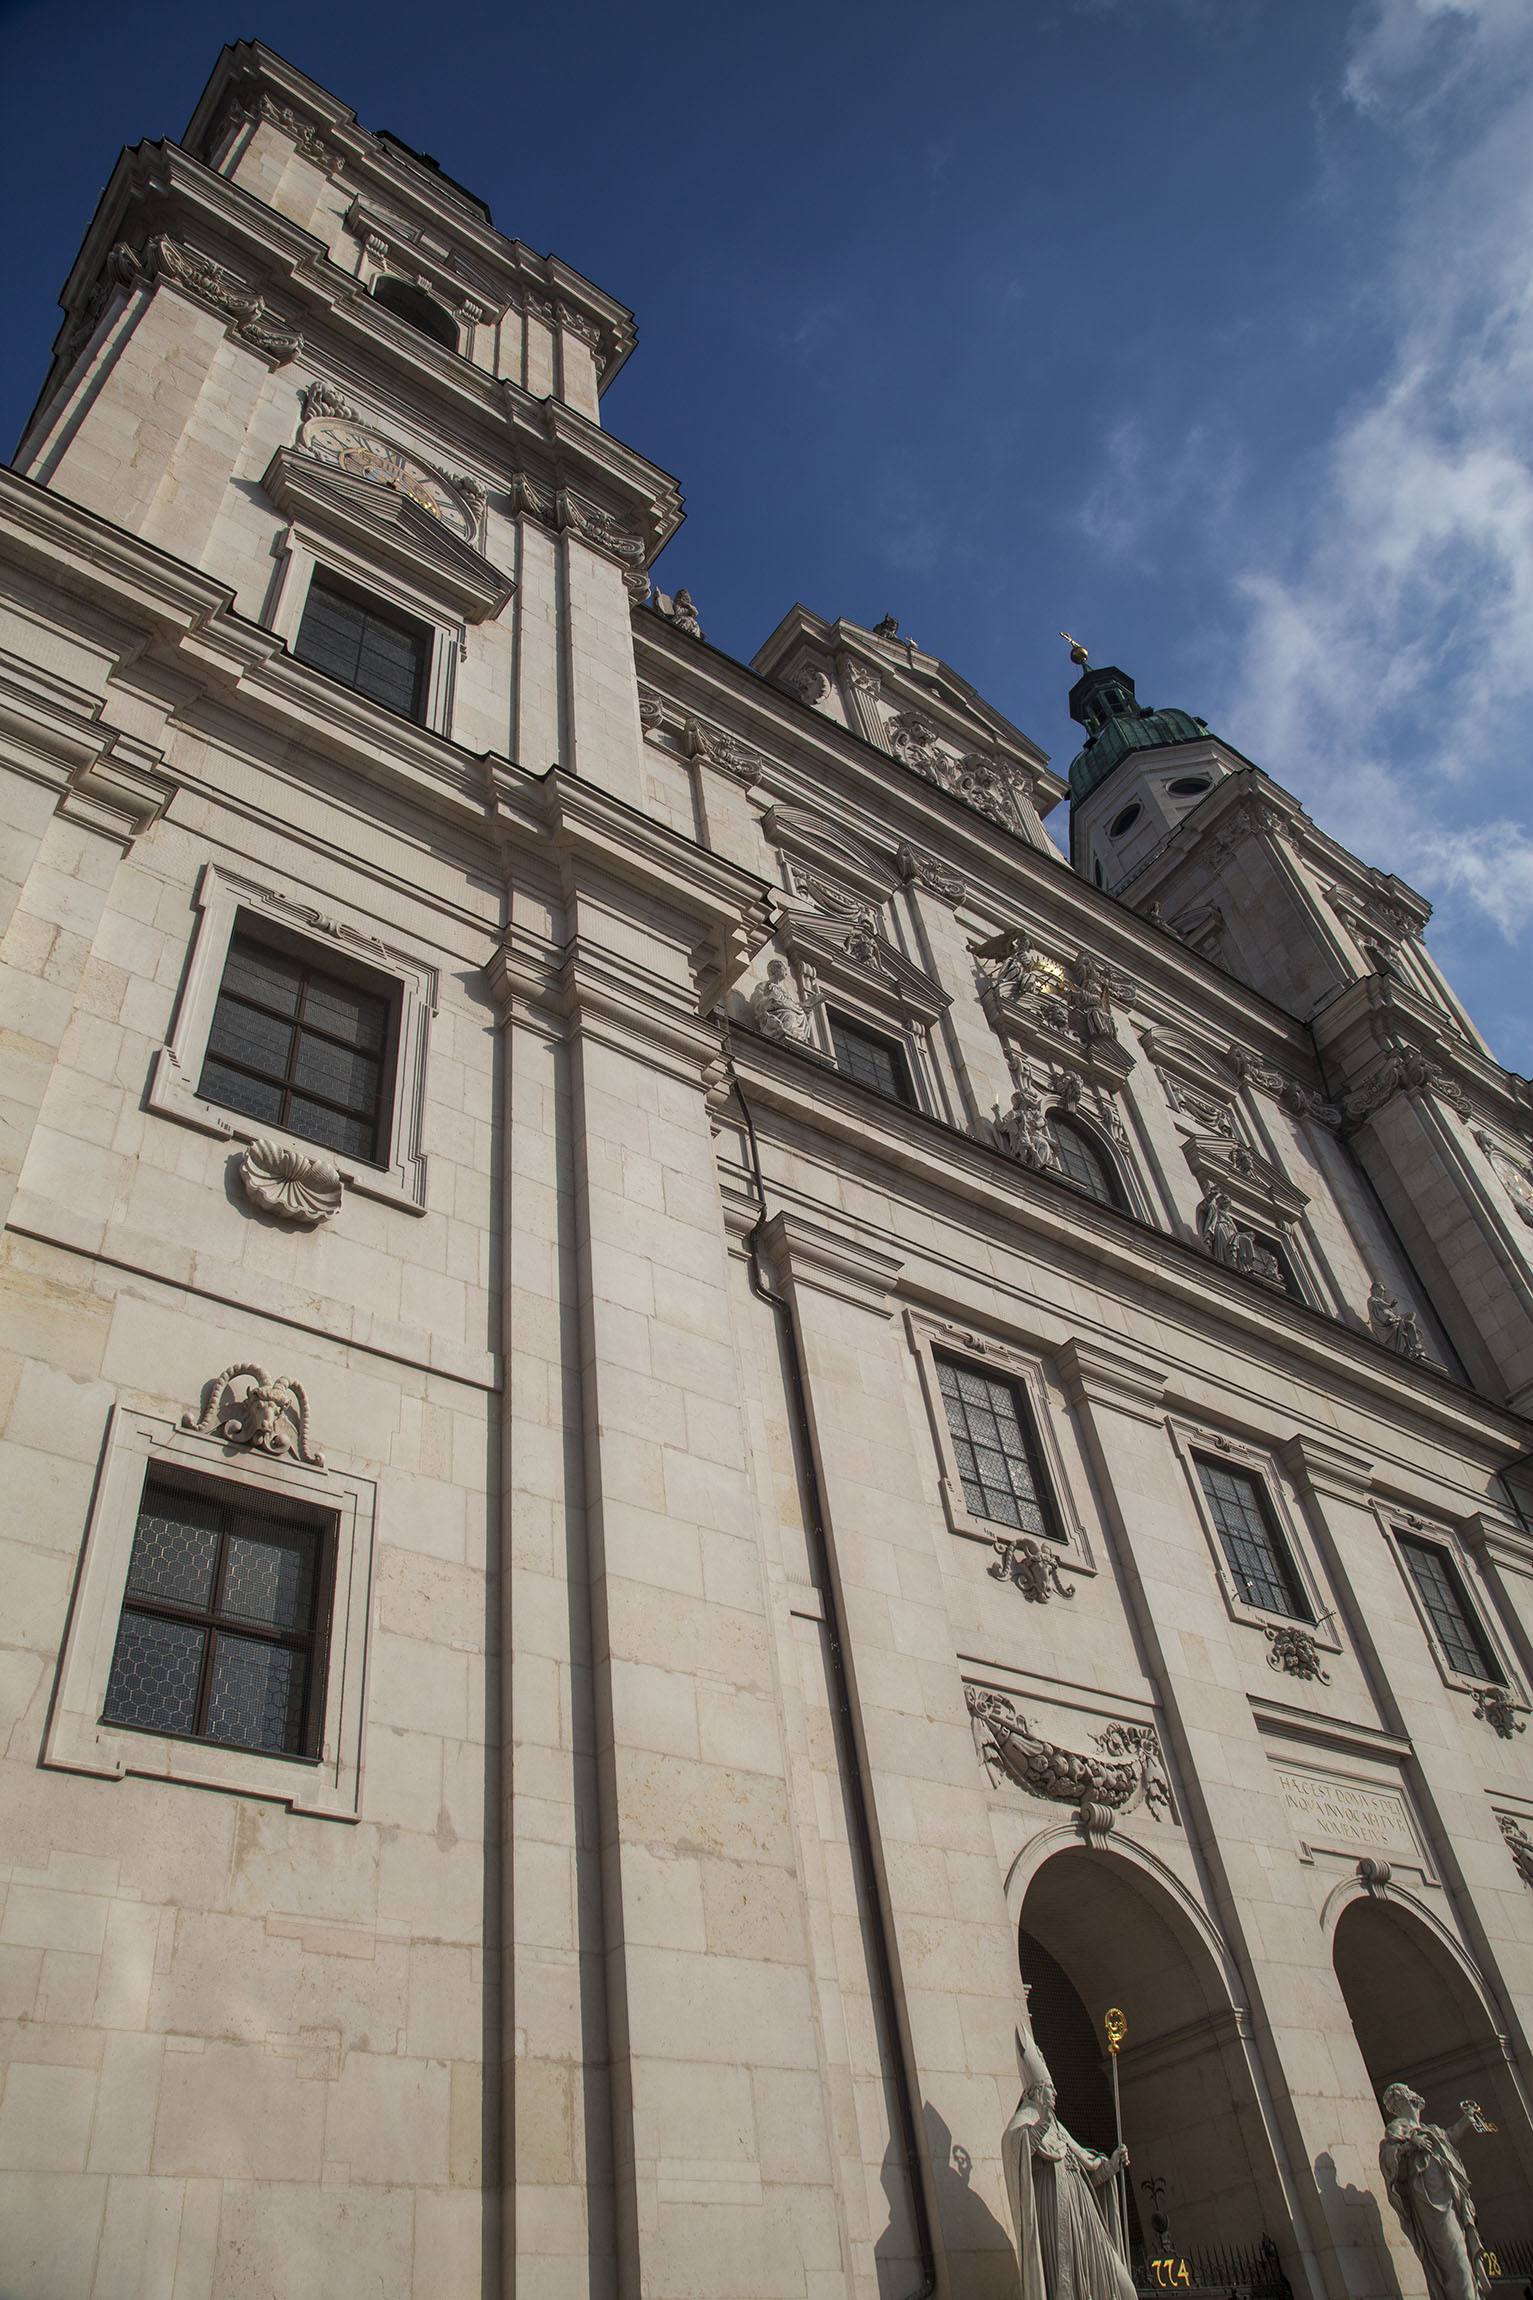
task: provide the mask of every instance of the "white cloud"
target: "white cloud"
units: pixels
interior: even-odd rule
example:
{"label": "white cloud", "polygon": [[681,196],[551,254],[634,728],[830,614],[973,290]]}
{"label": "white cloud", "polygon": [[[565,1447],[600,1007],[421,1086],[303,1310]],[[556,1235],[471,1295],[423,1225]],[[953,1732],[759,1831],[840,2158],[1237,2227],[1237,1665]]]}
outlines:
{"label": "white cloud", "polygon": [[1112,426],[1104,440],[1099,475],[1075,514],[1077,524],[1095,548],[1117,559],[1147,563],[1154,555],[1152,538],[1173,535],[1192,518],[1211,538],[1227,519],[1245,472],[1245,459],[1235,439],[1207,419],[1193,423],[1176,442],[1153,441],[1142,416],[1126,415]]}
{"label": "white cloud", "polygon": [[1415,162],[1383,270],[1393,340],[1378,379],[1339,421],[1300,510],[1257,519],[1240,588],[1247,616],[1235,690],[1219,709],[1241,745],[1312,802],[1325,825],[1372,860],[1418,879],[1450,923],[1483,922],[1511,941],[1533,923],[1533,833],[1527,767],[1533,718],[1533,235],[1533,10],[1526,0],[1374,0],[1358,17],[1343,93],[1355,112],[1405,138]]}

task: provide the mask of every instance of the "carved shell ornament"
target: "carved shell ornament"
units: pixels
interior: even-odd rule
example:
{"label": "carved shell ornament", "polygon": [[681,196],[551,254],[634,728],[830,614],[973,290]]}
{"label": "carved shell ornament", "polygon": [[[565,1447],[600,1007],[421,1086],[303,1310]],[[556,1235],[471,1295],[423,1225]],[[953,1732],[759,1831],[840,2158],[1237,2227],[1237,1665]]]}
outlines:
{"label": "carved shell ornament", "polygon": [[[323,1454],[311,1449],[308,1442],[309,1411],[306,1393],[301,1382],[274,1375],[256,1364],[239,1364],[224,1369],[204,1386],[199,1414],[183,1413],[181,1427],[204,1434],[218,1435],[228,1443],[249,1445],[271,1456],[293,1458],[319,1469],[325,1466]],[[241,1397],[234,1391],[234,1382],[248,1378],[250,1386]]]}
{"label": "carved shell ornament", "polygon": [[237,1172],[246,1197],[259,1209],[294,1225],[313,1228],[335,1216],[342,1202],[343,1184],[336,1168],[318,1156],[270,1139],[259,1139],[250,1144],[238,1161]]}

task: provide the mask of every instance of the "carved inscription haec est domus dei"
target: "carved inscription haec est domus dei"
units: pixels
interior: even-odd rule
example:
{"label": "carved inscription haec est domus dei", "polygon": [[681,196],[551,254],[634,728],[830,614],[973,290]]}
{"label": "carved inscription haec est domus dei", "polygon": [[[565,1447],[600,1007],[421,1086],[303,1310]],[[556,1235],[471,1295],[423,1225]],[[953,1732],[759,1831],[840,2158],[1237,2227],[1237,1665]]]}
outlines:
{"label": "carved inscription haec est domus dei", "polygon": [[1329,1775],[1275,1767],[1276,1777],[1304,1860],[1312,1859],[1316,1851],[1332,1851],[1349,1857],[1362,1850],[1392,1856],[1425,1871],[1423,1850],[1401,1793],[1395,1789],[1375,1788]]}

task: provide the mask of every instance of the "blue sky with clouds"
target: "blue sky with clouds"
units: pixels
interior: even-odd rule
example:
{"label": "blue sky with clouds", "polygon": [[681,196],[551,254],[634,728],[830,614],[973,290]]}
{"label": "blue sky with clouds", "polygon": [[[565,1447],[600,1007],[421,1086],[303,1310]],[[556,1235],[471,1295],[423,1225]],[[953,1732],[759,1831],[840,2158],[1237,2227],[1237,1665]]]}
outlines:
{"label": "blue sky with clouds", "polygon": [[436,156],[491,203],[500,227],[572,262],[636,309],[641,344],[607,400],[607,423],[682,479],[690,514],[660,573],[695,592],[710,639],[747,657],[793,600],[868,622],[892,611],[1064,763],[1073,749],[1061,624],[1136,674],[1143,699],[1191,707],[1300,796],[1324,826],[1437,904],[1431,942],[1503,1061],[1533,1071],[1533,783],[1533,7],[1528,0],[893,0],[755,5],[579,0],[516,9],[336,8],[271,0],[258,17],[225,21],[192,0],[0,6],[8,83],[0,151],[12,294],[0,355],[0,439],[15,443],[57,323],[55,297],[119,144],[181,132],[222,38],[258,35],[358,109]]}

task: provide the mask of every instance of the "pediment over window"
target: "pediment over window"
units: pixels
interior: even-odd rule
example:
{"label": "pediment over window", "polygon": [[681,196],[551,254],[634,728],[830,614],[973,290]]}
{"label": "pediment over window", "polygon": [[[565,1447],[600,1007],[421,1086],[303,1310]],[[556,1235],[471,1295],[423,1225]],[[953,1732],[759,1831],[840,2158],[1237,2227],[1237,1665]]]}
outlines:
{"label": "pediment over window", "polygon": [[841,985],[930,1029],[952,1003],[948,995],[886,938],[875,908],[825,885],[815,886],[816,908],[783,905],[777,920],[778,943],[800,967],[806,964],[833,986]]}
{"label": "pediment over window", "polygon": [[1138,1031],[1139,1039],[1157,1074],[1171,1108],[1196,1127],[1233,1138],[1236,1130],[1233,1112],[1239,1086],[1216,1056],[1180,1031],[1162,1022],[1153,1022]]}
{"label": "pediment over window", "polygon": [[[261,480],[266,496],[281,510],[322,537],[331,536],[403,577],[421,596],[451,618],[477,623],[495,617],[515,591],[513,579],[490,561],[450,523],[445,508],[427,508],[419,493],[382,478],[356,475],[304,446],[278,449]],[[445,504],[457,498],[449,482],[441,481]]]}
{"label": "pediment over window", "polygon": [[1212,1187],[1226,1192],[1237,1214],[1257,1230],[1280,1230],[1295,1225],[1309,1202],[1308,1195],[1295,1187],[1279,1168],[1244,1145],[1219,1135],[1194,1135],[1183,1143],[1184,1155],[1205,1196]]}
{"label": "pediment over window", "polygon": [[767,836],[797,864],[807,864],[812,872],[827,873],[847,889],[875,904],[884,903],[902,882],[893,853],[886,854],[840,824],[806,809],[780,804],[769,809],[762,823]]}

